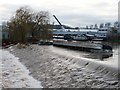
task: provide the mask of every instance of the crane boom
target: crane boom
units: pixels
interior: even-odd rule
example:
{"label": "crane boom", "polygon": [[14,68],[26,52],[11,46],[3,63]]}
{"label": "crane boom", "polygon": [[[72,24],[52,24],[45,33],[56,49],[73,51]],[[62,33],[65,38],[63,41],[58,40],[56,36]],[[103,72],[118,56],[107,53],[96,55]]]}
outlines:
{"label": "crane boom", "polygon": [[65,29],[61,23],[60,22],[54,14],[53,16],[57,21],[60,25],[62,29]]}

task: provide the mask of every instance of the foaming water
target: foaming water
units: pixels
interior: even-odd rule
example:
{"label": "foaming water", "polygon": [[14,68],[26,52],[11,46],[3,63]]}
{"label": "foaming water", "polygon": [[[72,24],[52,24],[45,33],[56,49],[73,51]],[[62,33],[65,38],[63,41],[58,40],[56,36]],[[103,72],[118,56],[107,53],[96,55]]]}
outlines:
{"label": "foaming water", "polygon": [[117,69],[118,65],[118,56],[120,53],[118,53],[118,48],[113,48],[113,56],[108,58],[104,58],[103,60],[100,59],[100,55],[96,53],[92,54],[94,53],[87,52],[76,50],[74,50],[66,48],[58,47],[54,46],[50,46],[51,51],[58,54],[67,56],[72,57],[83,59],[87,60],[91,61],[89,60],[93,61],[104,64],[109,65],[112,67],[116,67]]}

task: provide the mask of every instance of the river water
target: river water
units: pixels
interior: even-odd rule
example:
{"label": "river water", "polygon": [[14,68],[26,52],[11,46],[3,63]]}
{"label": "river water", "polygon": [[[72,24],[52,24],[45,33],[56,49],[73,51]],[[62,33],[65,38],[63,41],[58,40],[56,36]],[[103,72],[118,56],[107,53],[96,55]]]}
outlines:
{"label": "river water", "polygon": [[108,58],[105,58],[101,60],[100,54],[96,53],[87,52],[78,50],[75,50],[67,48],[60,47],[54,46],[50,46],[50,48],[52,52],[67,56],[73,57],[77,58],[90,60],[95,61],[97,61],[101,63],[104,63],[112,65],[116,67],[118,67],[118,57],[120,54],[118,47],[118,45],[113,45],[113,56]]}

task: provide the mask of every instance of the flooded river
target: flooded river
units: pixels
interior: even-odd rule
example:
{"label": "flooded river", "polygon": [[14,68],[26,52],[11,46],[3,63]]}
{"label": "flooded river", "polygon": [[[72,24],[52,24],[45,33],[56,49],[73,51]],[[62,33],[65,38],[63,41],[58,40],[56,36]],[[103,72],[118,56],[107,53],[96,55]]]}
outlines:
{"label": "flooded river", "polygon": [[50,46],[50,48],[52,52],[67,56],[78,58],[83,59],[95,61],[99,61],[98,62],[112,65],[116,67],[118,66],[118,57],[120,54],[119,49],[118,51],[118,46],[113,46],[113,56],[108,58],[105,58],[101,60],[100,54],[96,53],[87,52],[78,50],[75,50],[67,48],[60,47],[54,46]]}

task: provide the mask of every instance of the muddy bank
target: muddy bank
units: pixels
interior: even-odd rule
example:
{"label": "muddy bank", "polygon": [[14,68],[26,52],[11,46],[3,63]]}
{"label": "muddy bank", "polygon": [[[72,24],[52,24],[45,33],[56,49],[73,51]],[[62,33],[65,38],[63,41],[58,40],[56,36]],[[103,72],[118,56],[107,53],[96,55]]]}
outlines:
{"label": "muddy bank", "polygon": [[[32,45],[32,46],[25,49],[18,49],[14,46],[13,48],[9,49],[8,50],[16,56],[20,58],[20,60],[30,71],[32,76],[38,80],[42,81],[41,83],[44,88],[82,88],[116,88],[120,87],[117,85],[119,84],[117,76],[117,72],[113,75],[109,75],[111,74],[113,74],[101,66],[99,68],[95,68],[98,66],[94,66],[94,63],[92,63],[84,62],[84,61],[77,58],[69,57],[64,55],[60,55],[57,53],[51,52],[51,48],[50,50],[49,46],[44,46]],[[89,64],[92,64],[94,69],[92,69],[91,65]]]}

